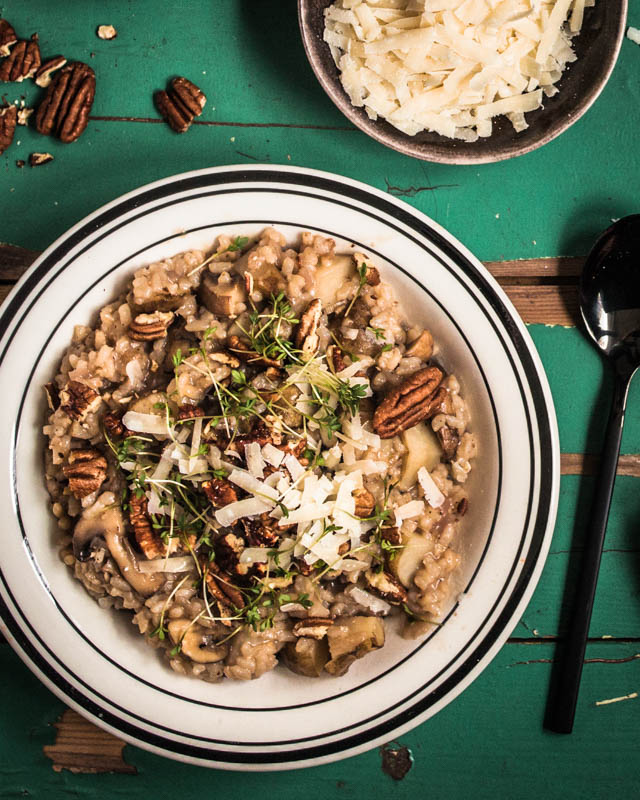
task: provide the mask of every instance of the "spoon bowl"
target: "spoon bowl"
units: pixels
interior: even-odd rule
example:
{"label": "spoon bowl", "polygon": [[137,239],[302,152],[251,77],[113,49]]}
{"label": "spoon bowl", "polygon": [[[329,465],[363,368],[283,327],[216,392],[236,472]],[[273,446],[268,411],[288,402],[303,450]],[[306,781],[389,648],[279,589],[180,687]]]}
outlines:
{"label": "spoon bowl", "polygon": [[628,216],[617,221],[600,236],[585,264],[580,283],[580,305],[584,322],[587,330],[599,349],[616,363],[620,360],[622,368],[635,370],[640,363],[640,214]]}

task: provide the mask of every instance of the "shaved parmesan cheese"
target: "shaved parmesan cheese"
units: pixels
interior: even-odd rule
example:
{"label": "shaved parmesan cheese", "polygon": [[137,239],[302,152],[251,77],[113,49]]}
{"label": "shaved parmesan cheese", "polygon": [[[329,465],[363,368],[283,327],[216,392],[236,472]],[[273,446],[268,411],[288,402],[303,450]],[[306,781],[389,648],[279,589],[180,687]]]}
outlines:
{"label": "shaved parmesan cheese", "polygon": [[[447,137],[470,141],[492,135],[492,117],[506,115],[517,132],[528,127],[523,115],[542,106],[543,97],[557,93],[555,86],[567,64],[576,59],[569,38],[581,32],[585,7],[594,5],[595,0],[410,0],[337,0],[325,10],[325,38],[340,73],[341,81],[354,106],[363,107],[370,119],[384,118],[410,136],[427,129]],[[360,369],[356,362],[337,375],[348,380]]]}
{"label": "shaved parmesan cheese", "polygon": [[255,516],[272,509],[274,504],[257,497],[249,497],[230,504],[215,512],[216,521],[223,526],[229,526],[241,518]]}
{"label": "shaved parmesan cheese", "polygon": [[395,516],[396,525],[400,527],[404,520],[416,517],[424,513],[425,506],[423,501],[419,500],[411,501],[395,508],[394,512]]}
{"label": "shaved parmesan cheese", "polygon": [[128,411],[123,417],[122,421],[124,425],[128,430],[139,433],[145,433],[163,435],[169,435],[166,418],[163,416],[132,411]]}
{"label": "shaved parmesan cheese", "polygon": [[180,556],[169,558],[161,558],[146,561],[138,560],[138,570],[143,573],[165,572],[172,573],[195,571],[195,562],[191,555],[187,556]]}
{"label": "shaved parmesan cheese", "polygon": [[287,454],[284,459],[284,465],[289,472],[294,482],[304,475],[306,471],[305,467],[301,464],[295,456],[291,454]]}
{"label": "shaved parmesan cheese", "polygon": [[633,27],[629,27],[626,34],[627,38],[636,44],[640,45],[640,29],[635,28]]}
{"label": "shaved parmesan cheese", "polygon": [[356,586],[352,586],[348,591],[348,593],[356,603],[371,610],[375,614],[380,614],[385,615],[389,613],[391,609],[390,604],[378,597]]}
{"label": "shaved parmesan cheese", "polygon": [[267,463],[277,468],[281,464],[284,457],[285,453],[270,443],[266,443],[262,449],[262,457]]}
{"label": "shaved parmesan cheese", "polygon": [[250,547],[244,549],[240,555],[239,561],[241,564],[268,563],[268,554],[266,548]]}
{"label": "shaved parmesan cheese", "polygon": [[264,472],[265,462],[262,455],[260,444],[257,442],[251,442],[245,446],[245,454],[248,470],[254,478],[264,479]]}
{"label": "shaved parmesan cheese", "polygon": [[433,508],[438,508],[444,503],[445,497],[433,480],[433,479],[427,469],[424,466],[419,468],[417,475],[418,481],[424,492],[425,498],[430,506]]}
{"label": "shaved parmesan cheese", "polygon": [[234,469],[228,477],[229,481],[239,486],[254,495],[274,501],[278,499],[278,491],[272,487],[257,479],[248,473],[241,470]]}

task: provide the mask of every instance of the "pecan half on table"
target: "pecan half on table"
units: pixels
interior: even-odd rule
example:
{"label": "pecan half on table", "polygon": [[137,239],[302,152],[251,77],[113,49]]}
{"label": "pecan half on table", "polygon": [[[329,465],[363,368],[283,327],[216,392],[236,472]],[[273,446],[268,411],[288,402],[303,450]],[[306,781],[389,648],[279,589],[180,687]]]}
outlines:
{"label": "pecan half on table", "polygon": [[41,64],[41,59],[37,33],[28,40],[21,40],[12,46],[9,53],[0,64],[0,81],[7,82],[21,82],[26,79],[32,78],[36,73]]}
{"label": "pecan half on table", "polygon": [[417,371],[393,390],[389,394],[377,408],[373,418],[373,429],[382,439],[390,438],[435,414],[446,394],[446,390],[440,386],[444,376],[442,371],[436,367],[428,367]]}
{"label": "pecan half on table", "polygon": [[187,131],[196,116],[200,115],[206,103],[206,97],[196,85],[184,77],[177,77],[171,80],[167,91],[159,91],[155,93],[154,100],[156,107],[165,120],[176,133],[183,133]]}
{"label": "pecan half on table", "polygon": [[51,79],[44,98],[36,113],[36,128],[41,134],[57,136],[65,144],[77,140],[87,127],[90,112],[95,96],[95,75],[91,67],[81,62],[75,62],[64,67]]}
{"label": "pecan half on table", "polygon": [[0,19],[0,57],[9,56],[11,48],[17,41],[17,37],[13,28],[9,22],[4,19]]}
{"label": "pecan half on table", "polygon": [[14,137],[17,121],[17,108],[13,104],[0,109],[0,155],[11,145]]}

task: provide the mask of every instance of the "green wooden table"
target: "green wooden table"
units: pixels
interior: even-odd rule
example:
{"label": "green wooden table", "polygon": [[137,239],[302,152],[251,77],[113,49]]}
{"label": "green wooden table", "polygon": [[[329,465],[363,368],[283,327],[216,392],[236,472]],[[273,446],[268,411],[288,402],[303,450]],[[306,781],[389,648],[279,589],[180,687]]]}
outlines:
{"label": "green wooden table", "polygon": [[[608,533],[574,733],[563,737],[543,731],[542,721],[555,640],[562,635],[561,611],[566,580],[575,577],[592,487],[593,457],[600,449],[609,384],[598,357],[575,327],[576,283],[581,261],[596,236],[611,220],[639,210],[640,47],[626,40],[612,79],[594,108],[561,138],[525,157],[496,165],[457,167],[418,162],[387,150],[352,127],[326,98],[309,69],[299,40],[295,0],[112,0],[60,3],[16,0],[0,4],[0,11],[23,37],[38,31],[43,53],[87,61],[97,72],[97,95],[88,129],[78,142],[66,146],[21,126],[12,147],[0,159],[0,241],[12,246],[0,247],[0,301],[34,256],[84,215],[132,188],[177,172],[214,165],[263,162],[320,168],[351,176],[404,198],[449,229],[490,266],[527,321],[549,376],[559,419],[563,466],[559,515],[550,554],[539,587],[508,644],[474,684],[442,713],[401,739],[413,756],[413,766],[401,781],[383,774],[380,751],[299,773],[247,774],[212,772],[171,762],[123,744],[83,721],[42,687],[5,643],[0,643],[0,797],[155,797],[240,796],[253,792],[280,797],[403,797],[604,797],[616,792],[628,798],[640,794],[640,611],[640,381],[633,387],[620,469]],[[204,114],[186,135],[176,136],[158,121],[151,94],[177,73],[198,82],[209,98]],[[31,83],[2,85],[8,99],[35,103],[41,91]],[[55,156],[47,166],[19,168],[15,163],[43,150]],[[119,34],[114,41],[101,41],[95,34],[98,24],[114,24]],[[631,0],[629,23],[640,27],[640,0]]]}

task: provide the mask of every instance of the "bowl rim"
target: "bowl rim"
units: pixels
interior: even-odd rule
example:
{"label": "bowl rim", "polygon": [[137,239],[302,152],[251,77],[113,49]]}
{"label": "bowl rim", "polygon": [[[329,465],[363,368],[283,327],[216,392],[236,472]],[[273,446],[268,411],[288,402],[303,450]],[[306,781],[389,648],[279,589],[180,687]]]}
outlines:
{"label": "bowl rim", "polygon": [[[14,288],[0,314],[0,338],[4,334],[25,301],[40,282],[39,269],[47,262],[55,261],[57,248],[74,247],[103,224],[119,219],[119,209],[144,206],[143,195],[151,202],[154,197],[163,197],[178,182],[199,186],[206,182],[235,183],[292,183],[298,186],[331,187],[334,192],[347,189],[362,202],[377,200],[399,218],[403,215],[417,224],[427,224],[430,232],[464,258],[466,264],[491,291],[492,302],[501,302],[512,337],[520,341],[526,355],[544,416],[542,423],[549,450],[541,454],[549,473],[541,476],[546,483],[547,503],[544,517],[540,522],[539,539],[524,576],[514,589],[513,596],[519,595],[490,630],[490,635],[483,633],[481,658],[454,685],[452,693],[447,692],[444,703],[454,699],[490,662],[515,626],[539,579],[551,541],[557,508],[559,489],[559,439],[551,394],[541,362],[524,324],[502,290],[476,258],[440,226],[405,202],[359,182],[329,173],[304,168],[257,165],[250,168],[243,165],[200,170],[169,177],[144,186],[117,199],[97,210],[60,237],[42,254]],[[123,724],[123,719],[98,706],[68,683],[54,670],[53,679],[43,667],[43,660],[17,624],[0,595],[0,627],[12,646],[31,670],[62,700],[98,725],[134,744],[159,754],[196,764],[229,769],[248,769],[267,770],[300,767],[337,760],[369,749],[380,743],[380,739],[368,739],[365,743],[319,758],[308,758],[300,762],[283,761],[251,764],[216,761],[201,754],[180,752],[167,748],[166,740],[148,734],[141,739],[139,729]],[[391,732],[396,735],[409,730],[425,718],[424,713],[415,712],[403,725],[394,725]],[[177,194],[185,191],[175,188]]]}
{"label": "bowl rim", "polygon": [[[308,22],[307,16],[310,0],[298,0],[298,21],[306,57],[319,83],[329,98],[350,122],[367,135],[384,146],[411,157],[428,162],[458,165],[466,165],[496,163],[527,154],[556,139],[582,117],[596,101],[604,89],[617,62],[625,34],[629,0],[617,0],[620,4],[620,17],[613,46],[603,60],[604,70],[594,85],[578,101],[574,112],[559,120],[550,130],[529,144],[519,145],[516,137],[512,144],[492,153],[473,155],[430,150],[432,145],[416,146],[414,138],[394,129],[389,132],[380,129],[378,121],[370,120],[362,110],[353,106],[341,84],[338,89],[334,86],[315,51],[313,39],[319,39],[324,44],[323,40]],[[456,141],[441,136],[443,145]],[[597,0],[604,3],[608,0]]]}

